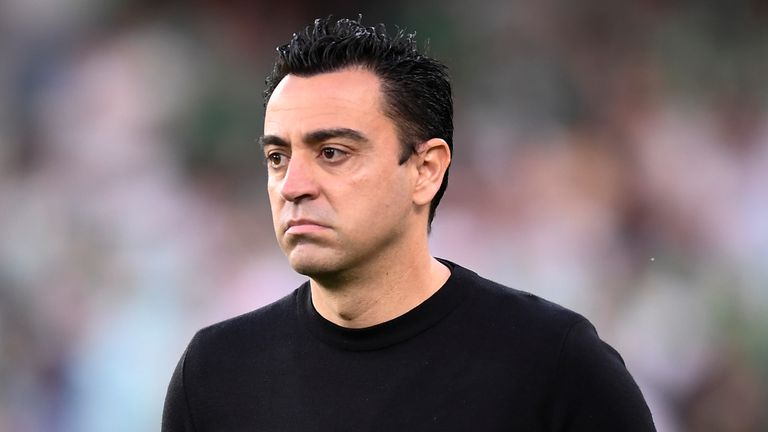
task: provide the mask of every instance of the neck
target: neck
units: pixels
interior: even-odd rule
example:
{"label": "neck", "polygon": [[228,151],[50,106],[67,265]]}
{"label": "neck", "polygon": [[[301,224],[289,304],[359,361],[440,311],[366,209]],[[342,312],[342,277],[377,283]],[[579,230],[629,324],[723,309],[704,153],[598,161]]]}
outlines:
{"label": "neck", "polygon": [[450,275],[450,270],[429,254],[426,237],[421,247],[413,247],[391,252],[389,257],[380,257],[372,263],[355,269],[354,275],[336,279],[332,282],[312,278],[310,284],[313,304],[318,313],[326,319],[340,326],[350,328],[364,328],[394,319],[417,306],[434,294],[443,285]]}

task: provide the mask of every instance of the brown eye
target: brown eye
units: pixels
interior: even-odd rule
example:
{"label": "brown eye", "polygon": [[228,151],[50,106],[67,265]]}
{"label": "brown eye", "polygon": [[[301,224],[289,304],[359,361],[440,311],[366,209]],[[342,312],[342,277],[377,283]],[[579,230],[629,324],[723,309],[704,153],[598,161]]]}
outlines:
{"label": "brown eye", "polygon": [[275,152],[276,153],[271,153],[267,155],[266,159],[268,163],[269,166],[273,168],[277,168],[284,164],[285,159],[285,155]]}
{"label": "brown eye", "polygon": [[323,156],[327,159],[333,159],[335,155],[336,157],[337,151],[337,150],[333,148],[326,148],[322,150]]}
{"label": "brown eye", "polygon": [[338,161],[344,158],[348,154],[343,151],[336,148],[330,147],[326,147],[321,150],[321,154],[324,159],[328,161]]}

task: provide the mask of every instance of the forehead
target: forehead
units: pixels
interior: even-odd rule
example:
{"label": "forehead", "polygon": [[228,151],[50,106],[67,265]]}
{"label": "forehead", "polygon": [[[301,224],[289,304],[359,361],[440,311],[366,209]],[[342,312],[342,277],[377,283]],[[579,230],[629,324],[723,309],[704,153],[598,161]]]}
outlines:
{"label": "forehead", "polygon": [[344,127],[358,129],[365,129],[386,120],[381,109],[380,79],[373,73],[364,69],[354,68],[306,77],[288,75],[282,79],[272,94],[266,108],[264,134],[286,135],[291,133],[331,127]]}

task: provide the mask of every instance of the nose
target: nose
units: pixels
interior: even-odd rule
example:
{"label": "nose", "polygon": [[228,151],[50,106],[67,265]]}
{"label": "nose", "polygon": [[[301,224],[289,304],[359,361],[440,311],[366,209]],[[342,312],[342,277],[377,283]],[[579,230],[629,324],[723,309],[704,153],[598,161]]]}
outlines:
{"label": "nose", "polygon": [[308,157],[300,152],[294,152],[289,161],[280,189],[280,194],[286,201],[295,202],[315,198],[318,192],[318,188],[312,164]]}

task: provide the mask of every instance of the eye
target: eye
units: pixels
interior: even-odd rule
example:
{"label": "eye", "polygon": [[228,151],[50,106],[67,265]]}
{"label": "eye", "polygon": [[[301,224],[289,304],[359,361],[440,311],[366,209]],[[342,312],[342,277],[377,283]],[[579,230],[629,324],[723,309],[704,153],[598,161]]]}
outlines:
{"label": "eye", "polygon": [[267,154],[266,159],[267,165],[271,168],[279,168],[283,166],[286,162],[287,156],[281,153],[275,152]]}
{"label": "eye", "polygon": [[339,149],[331,147],[326,147],[321,150],[321,155],[325,160],[333,162],[339,161],[345,158],[348,154],[348,153]]}

